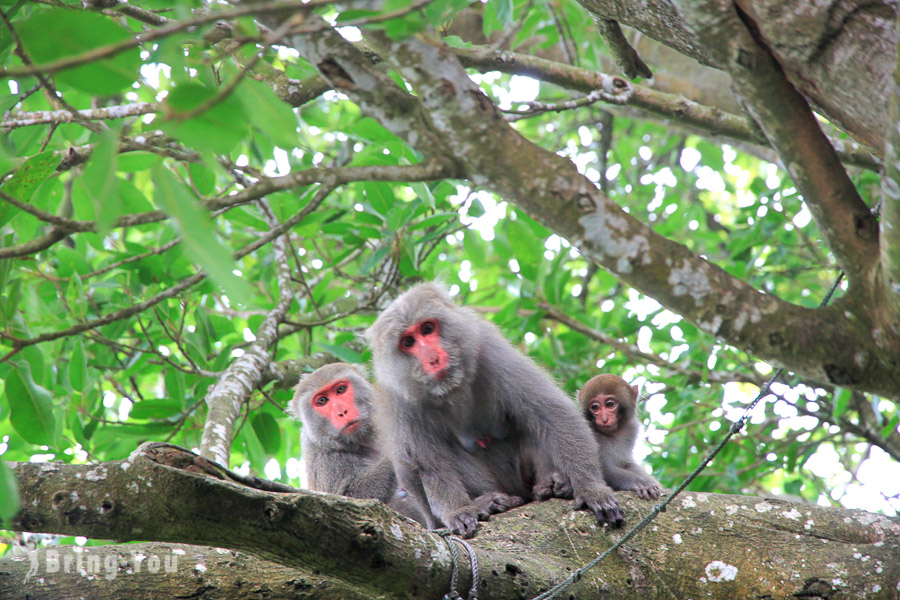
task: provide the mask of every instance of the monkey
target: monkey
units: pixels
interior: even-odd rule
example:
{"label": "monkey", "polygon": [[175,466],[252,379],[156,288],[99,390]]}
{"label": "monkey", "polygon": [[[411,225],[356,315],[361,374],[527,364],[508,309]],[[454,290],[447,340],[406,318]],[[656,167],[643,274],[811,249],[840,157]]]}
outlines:
{"label": "monkey", "polygon": [[639,430],[639,423],[635,413],[638,395],[638,386],[630,385],[618,375],[602,374],[591,378],[579,392],[579,401],[586,419],[594,433],[600,450],[599,461],[606,479],[614,490],[632,490],[645,500],[655,500],[660,496],[661,484],[634,461],[633,452]]}
{"label": "monkey", "polygon": [[443,285],[430,282],[415,286],[394,300],[376,319],[367,332],[377,382],[385,395],[375,414],[384,429],[390,431],[386,446],[400,483],[418,503],[430,528],[446,525],[453,533],[467,537],[474,535],[478,518],[472,509],[470,499],[486,493],[502,493],[522,499],[534,499],[533,483],[548,483],[554,474],[571,485],[576,509],[587,507],[601,524],[622,525],[623,514],[595,459],[599,450],[593,434],[576,407],[545,372],[513,347],[492,324],[454,302]]}
{"label": "monkey", "polygon": [[[359,498],[374,498],[380,500],[399,513],[424,524],[425,518],[403,488],[399,488],[390,458],[381,454],[371,413],[377,392],[358,369],[348,363],[333,363],[322,367],[302,378],[289,405],[289,412],[302,421],[301,444],[307,468],[308,486],[313,490]],[[497,494],[485,494],[474,499],[470,508],[482,520],[487,520],[490,516],[518,505],[516,499]]]}
{"label": "monkey", "polygon": [[289,405],[289,412],[303,423],[301,434],[301,447],[306,464],[309,489],[357,498],[374,498],[382,501],[395,510],[422,523],[424,519],[414,504],[407,499],[408,493],[397,485],[397,481],[391,461],[380,453],[371,414],[375,394],[373,388],[358,369],[348,363],[333,363],[322,367],[303,377],[295,388],[295,393]]}

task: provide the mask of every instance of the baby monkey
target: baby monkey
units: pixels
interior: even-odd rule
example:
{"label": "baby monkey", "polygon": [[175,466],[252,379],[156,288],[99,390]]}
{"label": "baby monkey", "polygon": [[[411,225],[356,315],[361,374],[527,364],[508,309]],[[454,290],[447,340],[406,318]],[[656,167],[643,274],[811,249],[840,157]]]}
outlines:
{"label": "baby monkey", "polygon": [[633,452],[639,430],[639,424],[636,414],[638,391],[637,386],[633,386],[617,375],[601,374],[590,379],[579,393],[579,401],[584,415],[593,430],[600,449],[599,455],[602,471],[607,482],[615,490],[631,490],[637,492],[639,497],[649,500],[659,498],[661,485],[634,461]]}

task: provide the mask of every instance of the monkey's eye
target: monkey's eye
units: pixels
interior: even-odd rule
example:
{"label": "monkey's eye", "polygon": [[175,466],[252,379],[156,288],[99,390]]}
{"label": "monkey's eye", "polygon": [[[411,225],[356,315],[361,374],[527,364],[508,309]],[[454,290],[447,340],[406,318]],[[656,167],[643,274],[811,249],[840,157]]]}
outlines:
{"label": "monkey's eye", "polygon": [[435,322],[430,321],[425,321],[421,326],[420,330],[423,335],[428,335],[434,332],[436,328]]}
{"label": "monkey's eye", "polygon": [[599,411],[600,409],[600,404],[595,402],[590,405],[590,410],[595,413]]}
{"label": "monkey's eye", "polygon": [[406,348],[411,348],[415,343],[415,338],[412,336],[408,335],[401,338],[401,344]]}
{"label": "monkey's eye", "polygon": [[616,402],[613,400],[607,400],[605,404],[607,408],[612,409],[614,409],[616,406]]}
{"label": "monkey's eye", "polygon": [[336,391],[338,394],[342,394],[347,390],[347,386],[343,384],[341,384],[336,389]]}
{"label": "monkey's eye", "polygon": [[314,401],[316,405],[320,407],[323,406],[328,403],[328,397],[324,395],[317,397]]}

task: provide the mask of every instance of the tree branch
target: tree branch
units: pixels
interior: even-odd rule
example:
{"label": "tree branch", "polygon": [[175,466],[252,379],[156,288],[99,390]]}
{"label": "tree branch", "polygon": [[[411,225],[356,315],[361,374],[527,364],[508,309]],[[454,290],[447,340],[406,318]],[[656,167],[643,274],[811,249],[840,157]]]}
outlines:
{"label": "tree branch", "polygon": [[[168,445],[145,444],[127,460],[91,465],[10,463],[22,494],[22,509],[13,520],[13,529],[120,540],[179,541],[239,550],[308,573],[322,572],[371,597],[436,598],[448,593],[451,563],[446,541],[373,500],[357,500],[313,492],[282,494],[251,489],[199,473],[192,466],[199,457],[184,451],[175,454]],[[858,511],[720,494],[686,493],[646,530],[565,592],[577,598],[604,596],[634,600],[671,595],[675,589],[680,597],[797,597],[840,594],[861,599],[885,597],[877,589],[891,590],[900,577],[900,565],[895,556],[900,540],[900,520]],[[477,537],[470,542],[480,563],[479,599],[533,598],[612,545],[626,531],[597,527],[591,515],[572,509],[567,501],[555,500],[523,506],[480,525]],[[650,511],[651,504],[621,491],[617,496],[631,524]],[[459,589],[468,589],[472,573],[461,551]],[[759,542],[747,553],[748,536]]]}
{"label": "tree branch", "polygon": [[[891,354],[874,344],[854,357],[837,349],[860,346],[860,340],[871,340],[872,311],[848,296],[823,309],[811,309],[786,303],[770,295],[763,294],[675,242],[661,236],[629,214],[603,194],[566,159],[535,146],[504,122],[493,105],[467,76],[450,51],[413,40],[395,44],[382,40],[392,65],[412,83],[431,116],[425,123],[440,133],[469,178],[479,185],[485,185],[524,210],[624,281],[652,297],[699,326],[703,330],[774,363],[819,381],[852,385],[889,396],[895,395],[900,383],[900,370],[893,366],[891,357],[900,352],[900,346]],[[381,108],[367,104],[373,115],[401,136],[409,133],[411,120],[387,119]],[[349,55],[327,54],[345,69],[366,69],[366,65]],[[366,105],[369,101],[368,90],[354,88],[347,91]],[[318,52],[317,61],[324,60],[325,44],[319,44],[317,51],[301,45],[301,53]],[[409,143],[417,147],[424,134],[407,137]]]}
{"label": "tree branch", "polygon": [[[272,360],[268,350],[278,341],[278,326],[283,321],[294,298],[286,239],[282,235],[273,239],[273,248],[279,297],[277,302],[267,315],[255,333],[256,338],[245,350],[243,354],[231,363],[216,383],[208,392],[206,398],[208,409],[200,450],[201,455],[227,467],[234,428],[245,400],[260,384]],[[258,205],[270,230],[278,229],[280,225],[265,200],[259,200]]]}
{"label": "tree branch", "polygon": [[[714,107],[702,105],[681,95],[658,91],[648,86],[632,82],[633,91],[626,108],[635,108],[662,119],[667,124],[742,143],[759,144],[769,148],[768,141],[755,123],[744,116],[730,113]],[[606,75],[537,57],[508,51],[498,51],[486,46],[474,46],[469,48],[455,47],[448,49],[458,56],[463,65],[485,71],[500,71],[505,73],[525,75],[563,87],[588,93],[600,88],[602,80]],[[853,142],[834,141],[842,161],[848,164],[874,170],[880,169],[880,163],[865,149]],[[615,112],[622,111],[621,107],[611,105],[608,110]]]}
{"label": "tree branch", "polygon": [[244,600],[255,597],[271,600],[296,600],[299,593],[311,600],[326,600],[338,597],[350,600],[367,600],[372,596],[345,581],[290,568],[237,551],[183,544],[140,543],[136,544],[82,547],[76,546],[52,546],[32,551],[25,555],[0,558],[0,596],[7,600],[33,600],[37,598],[189,598],[193,600]]}
{"label": "tree branch", "polygon": [[791,83],[768,49],[749,29],[755,25],[745,23],[746,17],[735,4],[711,0],[692,2],[674,0],[689,27],[697,33],[697,39],[731,74],[735,90],[751,115],[761,128],[803,196],[823,236],[852,285],[860,285],[870,278],[878,259],[878,228],[876,220],[861,198],[819,125],[807,102]]}

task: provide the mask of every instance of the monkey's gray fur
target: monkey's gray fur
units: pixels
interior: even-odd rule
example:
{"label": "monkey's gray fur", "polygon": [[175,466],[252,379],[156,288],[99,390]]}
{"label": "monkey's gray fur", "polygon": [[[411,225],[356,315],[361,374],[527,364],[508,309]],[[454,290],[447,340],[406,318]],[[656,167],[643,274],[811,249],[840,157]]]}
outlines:
{"label": "monkey's gray fur", "polygon": [[[408,499],[405,490],[400,489],[390,459],[379,452],[372,416],[372,405],[376,392],[358,369],[348,363],[333,363],[322,367],[303,377],[295,388],[295,393],[289,405],[289,411],[303,423],[301,431],[301,445],[307,471],[309,489],[359,498],[374,498],[386,503],[400,513],[424,523],[424,518]],[[339,379],[345,379],[352,383],[355,404],[359,413],[359,427],[351,433],[340,433],[327,418],[319,414],[312,408],[311,398],[318,390]]]}
{"label": "monkey's gray fur", "polygon": [[[377,404],[376,417],[401,486],[419,503],[429,527],[448,526],[454,533],[472,536],[478,516],[472,509],[470,499],[485,493],[499,493],[528,499],[550,495],[537,490],[558,489],[556,482],[571,482],[576,508],[588,507],[600,522],[619,526],[624,521],[619,505],[606,484],[596,458],[599,451],[594,436],[572,401],[555,384],[550,377],[511,345],[496,328],[470,310],[454,304],[443,285],[427,283],[415,287],[396,299],[377,319],[368,332],[376,379],[386,397]],[[431,319],[439,325],[440,346],[448,353],[448,366],[439,380],[426,373],[419,360],[400,349],[400,338],[412,326]]]}
{"label": "monkey's gray fur", "polygon": [[[653,500],[658,498],[662,490],[657,480],[646,472],[634,459],[633,452],[640,430],[640,424],[636,415],[639,393],[637,387],[630,385],[621,377],[610,374],[603,374],[594,377],[588,381],[579,393],[579,399],[584,416],[595,435],[600,451],[598,457],[606,479],[614,490],[634,490],[642,499]],[[594,399],[605,394],[613,395],[618,403],[617,418],[617,428],[612,433],[603,433],[596,427],[594,418],[589,407]]]}

